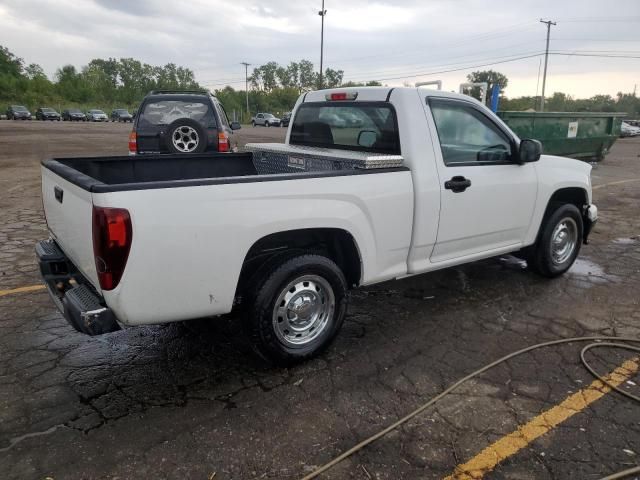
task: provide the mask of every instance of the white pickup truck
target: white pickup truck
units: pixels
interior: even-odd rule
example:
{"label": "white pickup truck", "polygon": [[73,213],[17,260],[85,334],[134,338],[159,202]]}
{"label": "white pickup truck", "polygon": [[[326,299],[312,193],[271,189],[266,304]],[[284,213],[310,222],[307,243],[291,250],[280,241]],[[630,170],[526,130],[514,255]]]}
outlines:
{"label": "white pickup truck", "polygon": [[303,160],[293,159],[294,173],[260,173],[252,153],[58,159],[42,161],[42,197],[51,238],[36,245],[42,275],[55,302],[75,329],[93,335],[128,326],[169,322],[227,314],[235,307],[243,309],[251,339],[262,354],[282,363],[296,362],[314,355],[334,338],[344,320],[350,288],[414,275],[512,252],[527,259],[530,268],[547,277],[559,276],[571,267],[598,216],[592,201],[590,165],[576,160],[542,155],[539,141],[520,139],[493,113],[470,97],[421,88],[370,87],[316,91],[301,95],[295,107],[284,147],[337,156],[366,154],[402,158],[402,165],[390,168],[306,170]]}

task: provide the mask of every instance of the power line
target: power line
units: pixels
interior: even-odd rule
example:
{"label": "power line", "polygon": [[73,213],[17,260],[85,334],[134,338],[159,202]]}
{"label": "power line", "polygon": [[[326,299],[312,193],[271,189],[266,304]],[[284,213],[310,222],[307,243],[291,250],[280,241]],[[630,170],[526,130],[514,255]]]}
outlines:
{"label": "power line", "polygon": [[[515,31],[521,33],[524,25],[532,23],[531,21],[515,24],[507,28],[476,35],[460,38],[456,41],[447,43],[446,47],[464,46],[473,41],[484,40],[490,38],[496,38],[511,34]],[[423,53],[425,47],[434,46],[442,48],[442,41],[423,44],[418,47],[411,50],[405,50],[402,52],[393,51],[388,54],[378,54],[357,57],[339,58],[331,63],[339,65],[347,62],[352,63],[353,60],[386,58],[390,56],[396,58],[403,56],[415,54],[416,52]]]}
{"label": "power line", "polygon": [[553,52],[553,51],[548,53],[551,55],[576,56],[585,57],[612,58],[621,58],[636,59],[640,59],[640,55],[621,55],[601,54],[593,53],[571,52]]}
{"label": "power line", "polygon": [[[399,75],[416,73],[416,69],[419,71],[431,68],[437,68],[462,65],[470,63],[498,60],[527,55],[540,52],[540,50],[534,50],[532,51],[519,52],[495,57],[485,57],[477,58],[477,57],[462,61],[442,64],[411,64],[394,67],[396,71],[392,68],[372,71],[361,71],[356,74],[358,76],[376,76],[376,74],[395,74]],[[397,71],[397,68],[413,68],[411,71]],[[449,58],[464,58],[469,56],[462,56],[460,57],[446,57]],[[355,75],[350,75],[348,76],[352,77]]]}
{"label": "power line", "polygon": [[[544,52],[525,55],[510,59],[472,65],[456,68],[437,71],[423,72],[415,74],[393,77],[388,77],[380,78],[374,77],[373,79],[380,81],[397,80],[448,73],[501,64],[508,63],[525,59],[544,56]],[[549,52],[549,55],[576,56],[582,56],[608,58],[625,58],[640,59],[640,55],[638,56],[624,55],[626,56],[579,53],[567,52]],[[370,78],[366,80],[372,80]],[[355,81],[355,79],[350,80]]]}
{"label": "power line", "polygon": [[594,23],[608,22],[615,23],[619,22],[622,23],[629,23],[640,22],[640,16],[631,16],[629,17],[572,17],[564,19],[560,19],[561,23],[578,23],[582,22],[589,23],[593,22]]}
{"label": "power line", "polygon": [[[461,71],[488,66],[507,63],[525,59],[543,56],[545,52],[538,52],[519,56],[502,60],[498,60],[494,59],[485,63],[466,65],[456,68],[434,71],[410,72],[398,73],[398,76],[384,77],[377,77],[372,75],[366,79],[362,73],[360,76],[349,76],[344,80],[358,81],[375,79],[379,81],[396,80],[406,79]],[[574,56],[604,58],[614,58],[639,59],[640,55],[622,55],[600,54],[585,52],[574,52],[550,51],[548,55],[565,56]],[[238,81],[221,83],[217,84],[213,83],[201,82],[206,86],[218,86],[235,85],[245,83],[243,79]],[[431,68],[438,68],[446,65],[435,65]],[[387,71],[380,71],[380,73],[396,73]],[[452,66],[457,64],[448,64]]]}
{"label": "power line", "polygon": [[537,54],[528,55],[505,60],[473,65],[469,65],[464,67],[430,72],[424,72],[412,75],[407,75],[395,77],[375,78],[375,80],[381,81],[394,80],[398,80],[402,79],[433,75],[460,71],[499,64],[502,64],[520,60],[542,56],[544,53],[535,53]]}

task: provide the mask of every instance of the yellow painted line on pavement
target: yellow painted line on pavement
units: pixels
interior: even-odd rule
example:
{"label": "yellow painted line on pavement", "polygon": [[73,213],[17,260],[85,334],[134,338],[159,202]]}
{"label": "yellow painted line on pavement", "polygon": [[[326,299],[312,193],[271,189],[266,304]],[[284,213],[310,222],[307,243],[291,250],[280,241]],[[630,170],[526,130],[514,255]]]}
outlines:
{"label": "yellow painted line on pavement", "polygon": [[[495,442],[466,463],[457,466],[452,474],[448,476],[443,480],[475,480],[480,479],[495,468],[499,463],[526,447],[533,441],[551,430],[574,415],[582,411],[589,405],[599,399],[612,390],[609,386],[596,379],[593,383],[568,397],[564,401],[539,415],[534,418],[526,424],[519,427],[513,432]],[[617,387],[626,381],[640,369],[639,359],[635,358],[627,361],[603,378],[609,383]]]}
{"label": "yellow painted line on pavement", "polygon": [[595,190],[611,186],[629,183],[636,182],[640,182],[640,178],[635,178],[637,179],[628,179],[617,181],[607,183],[593,186],[591,190]]}
{"label": "yellow painted line on pavement", "polygon": [[13,294],[23,293],[37,291],[47,288],[43,285],[33,285],[31,286],[26,286],[12,289],[4,290],[0,290],[0,297]]}

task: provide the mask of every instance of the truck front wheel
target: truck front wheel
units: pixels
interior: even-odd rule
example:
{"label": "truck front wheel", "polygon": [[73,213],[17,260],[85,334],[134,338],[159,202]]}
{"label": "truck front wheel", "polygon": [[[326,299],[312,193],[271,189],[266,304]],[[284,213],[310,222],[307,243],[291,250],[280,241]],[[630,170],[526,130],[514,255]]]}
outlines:
{"label": "truck front wheel", "polygon": [[581,213],[574,204],[561,204],[545,216],[539,238],[527,258],[528,266],[538,274],[551,278],[564,274],[572,266],[580,251],[583,235],[583,223]]}
{"label": "truck front wheel", "polygon": [[248,320],[251,339],[258,352],[278,364],[293,364],[315,356],[331,342],[341,327],[347,310],[347,282],[340,268],[330,259],[321,255],[309,255],[290,257],[264,274],[262,280],[258,281],[256,291],[252,299]]}

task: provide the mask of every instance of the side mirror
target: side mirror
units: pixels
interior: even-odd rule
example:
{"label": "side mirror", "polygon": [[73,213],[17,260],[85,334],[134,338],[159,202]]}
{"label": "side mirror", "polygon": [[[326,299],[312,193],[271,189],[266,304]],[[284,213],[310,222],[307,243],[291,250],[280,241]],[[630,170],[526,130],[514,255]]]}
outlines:
{"label": "side mirror", "polygon": [[239,122],[235,121],[234,121],[230,123],[230,128],[233,130],[237,130],[241,129],[241,125]]}
{"label": "side mirror", "polygon": [[359,133],[358,137],[357,142],[359,146],[369,148],[373,146],[377,140],[377,132],[373,131],[364,130]]}
{"label": "side mirror", "polygon": [[542,153],[542,145],[540,141],[532,139],[524,139],[521,140],[518,153],[519,163],[523,164],[526,163],[535,162],[539,160]]}

